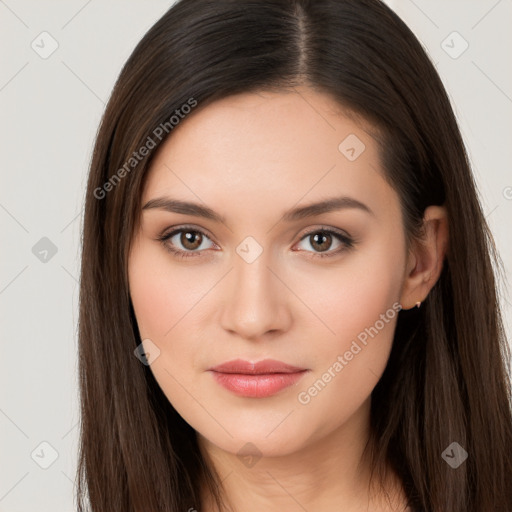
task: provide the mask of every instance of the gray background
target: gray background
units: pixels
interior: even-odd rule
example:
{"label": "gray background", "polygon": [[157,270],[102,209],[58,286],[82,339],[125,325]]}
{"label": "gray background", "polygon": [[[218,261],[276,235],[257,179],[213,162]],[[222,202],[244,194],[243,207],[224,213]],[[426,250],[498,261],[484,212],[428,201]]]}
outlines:
{"label": "gray background", "polygon": [[[64,1],[0,0],[1,65],[0,69],[1,151],[0,225],[2,241],[0,273],[1,354],[0,371],[0,512],[65,511],[75,510],[73,495],[78,435],[77,343],[76,336],[81,216],[88,164],[98,123],[115,80],[125,60],[146,31],[173,3],[169,0],[70,0]],[[506,237],[512,212],[511,134],[512,86],[511,57],[512,41],[510,0],[414,0],[388,0],[391,5],[419,37],[430,54],[452,98],[473,165],[484,208],[509,277],[512,267],[512,238]],[[512,316],[509,290],[502,288],[502,302],[509,336]]]}

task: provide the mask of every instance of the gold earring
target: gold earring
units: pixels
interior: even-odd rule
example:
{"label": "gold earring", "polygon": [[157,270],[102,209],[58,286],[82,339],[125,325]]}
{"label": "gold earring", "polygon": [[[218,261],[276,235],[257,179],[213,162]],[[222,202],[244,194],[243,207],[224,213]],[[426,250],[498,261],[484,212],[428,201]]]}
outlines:
{"label": "gold earring", "polygon": [[416,302],[416,307],[419,308],[421,304],[421,302]]}

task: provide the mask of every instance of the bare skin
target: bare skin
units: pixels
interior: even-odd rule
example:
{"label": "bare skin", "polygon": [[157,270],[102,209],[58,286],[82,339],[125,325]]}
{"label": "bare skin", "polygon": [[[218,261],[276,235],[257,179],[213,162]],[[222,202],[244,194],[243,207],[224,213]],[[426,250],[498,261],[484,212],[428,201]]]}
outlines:
{"label": "bare skin", "polygon": [[[221,478],[231,509],[239,512],[341,510],[345,512],[407,510],[401,482],[392,473],[385,485],[390,497],[368,494],[369,468],[360,458],[368,436],[370,395],[387,365],[399,308],[409,309],[425,299],[439,277],[448,241],[446,208],[432,205],[425,212],[426,239],[407,250],[398,195],[385,180],[372,130],[342,114],[339,106],[330,98],[304,86],[291,92],[243,94],[227,98],[195,111],[175,128],[152,162],[142,196],[142,206],[156,198],[169,197],[206,206],[224,217],[223,222],[157,207],[145,209],[129,255],[130,292],[142,340],[161,351],[150,367],[168,400],[197,433],[201,450],[210,457]],[[252,362],[273,358],[308,370],[297,383],[265,398],[239,397],[214,381],[210,367],[238,357]],[[351,206],[291,221],[281,219],[285,211],[343,195],[365,204],[368,210]],[[208,493],[203,489],[202,511],[216,511]],[[361,337],[372,325],[378,332],[361,344]],[[187,225],[164,243],[157,238]],[[193,256],[179,258],[168,251],[170,247]],[[318,392],[309,391],[319,379],[325,384]],[[238,455],[242,454],[255,457],[250,464]],[[353,241],[351,248],[336,232]],[[338,147],[350,134],[348,147]],[[341,355],[345,364],[335,366]]]}

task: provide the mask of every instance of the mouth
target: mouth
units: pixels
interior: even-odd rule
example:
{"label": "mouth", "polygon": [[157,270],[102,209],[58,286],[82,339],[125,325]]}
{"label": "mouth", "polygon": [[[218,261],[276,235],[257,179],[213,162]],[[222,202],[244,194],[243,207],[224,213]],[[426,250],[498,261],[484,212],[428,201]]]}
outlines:
{"label": "mouth", "polygon": [[262,398],[271,396],[288,387],[298,382],[309,370],[295,366],[290,365],[283,362],[269,359],[254,363],[238,359],[221,364],[209,369],[217,383],[226,389],[239,396],[257,398]]}

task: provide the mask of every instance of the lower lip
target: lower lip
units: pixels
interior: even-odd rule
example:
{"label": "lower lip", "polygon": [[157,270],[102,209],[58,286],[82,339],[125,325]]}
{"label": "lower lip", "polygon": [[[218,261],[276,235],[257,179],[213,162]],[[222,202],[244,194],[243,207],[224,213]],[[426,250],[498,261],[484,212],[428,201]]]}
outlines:
{"label": "lower lip", "polygon": [[239,396],[261,398],[271,396],[282,390],[294,384],[305,374],[307,370],[293,373],[279,373],[254,375],[246,374],[231,374],[212,371],[213,375],[217,382],[225,388]]}

